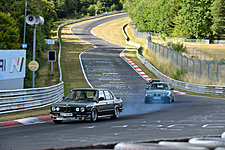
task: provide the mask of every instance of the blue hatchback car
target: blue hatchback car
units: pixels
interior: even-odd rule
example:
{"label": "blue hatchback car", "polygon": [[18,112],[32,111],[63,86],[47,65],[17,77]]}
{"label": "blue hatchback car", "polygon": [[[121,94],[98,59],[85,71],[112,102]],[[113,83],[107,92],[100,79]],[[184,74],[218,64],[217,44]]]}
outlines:
{"label": "blue hatchback car", "polygon": [[156,82],[152,83],[148,89],[147,89],[145,97],[145,104],[158,103],[171,103],[175,101],[174,92],[173,93],[174,88],[171,88],[169,84],[170,83],[162,82]]}

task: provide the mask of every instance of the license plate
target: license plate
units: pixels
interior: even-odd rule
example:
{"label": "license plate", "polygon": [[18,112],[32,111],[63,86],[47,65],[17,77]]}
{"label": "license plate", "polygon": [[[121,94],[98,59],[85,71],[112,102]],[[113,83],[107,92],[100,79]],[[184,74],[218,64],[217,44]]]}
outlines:
{"label": "license plate", "polygon": [[73,116],[73,114],[71,113],[60,113],[60,116]]}
{"label": "license plate", "polygon": [[153,99],[161,99],[161,97],[153,97]]}

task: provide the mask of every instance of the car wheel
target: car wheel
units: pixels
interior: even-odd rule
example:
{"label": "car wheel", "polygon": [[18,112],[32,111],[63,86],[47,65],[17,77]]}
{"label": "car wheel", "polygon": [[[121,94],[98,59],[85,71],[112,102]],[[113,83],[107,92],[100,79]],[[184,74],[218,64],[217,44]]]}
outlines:
{"label": "car wheel", "polygon": [[54,120],[52,121],[56,124],[61,124],[62,122],[62,120]]}
{"label": "car wheel", "polygon": [[116,119],[119,118],[120,114],[119,108],[117,107],[114,108],[114,113],[112,117],[112,119]]}
{"label": "car wheel", "polygon": [[93,109],[91,113],[91,121],[94,122],[98,119],[98,114],[96,109]]}

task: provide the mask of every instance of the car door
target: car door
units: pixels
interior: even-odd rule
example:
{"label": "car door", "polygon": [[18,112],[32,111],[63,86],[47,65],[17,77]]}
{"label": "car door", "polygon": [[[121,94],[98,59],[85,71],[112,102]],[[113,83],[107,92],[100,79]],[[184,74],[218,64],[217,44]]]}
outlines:
{"label": "car door", "polygon": [[114,102],[114,98],[110,91],[106,90],[107,91],[104,91],[107,102],[107,105],[108,113],[110,113],[114,112],[114,108],[115,106]]}
{"label": "car door", "polygon": [[105,97],[104,91],[101,91],[100,89],[98,96],[99,102],[98,103],[99,107],[98,105],[99,110],[98,111],[99,115],[103,115],[107,114],[107,101]]}

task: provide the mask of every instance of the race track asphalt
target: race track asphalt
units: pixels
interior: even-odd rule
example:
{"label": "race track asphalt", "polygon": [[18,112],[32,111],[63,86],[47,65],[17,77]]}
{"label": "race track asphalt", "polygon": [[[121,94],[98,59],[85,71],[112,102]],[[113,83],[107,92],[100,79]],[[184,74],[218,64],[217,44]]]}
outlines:
{"label": "race track asphalt", "polygon": [[74,26],[71,30],[73,34],[77,36],[81,39],[92,43],[98,47],[85,52],[81,55],[83,67],[88,80],[93,87],[100,88],[106,88],[111,90],[118,96],[123,98],[125,107],[120,118],[116,120],[102,119],[95,123],[85,122],[67,122],[63,124],[56,125],[51,122],[17,127],[0,129],[0,149],[4,150],[13,149],[19,150],[34,149],[42,149],[54,147],[65,147],[85,145],[101,143],[112,143],[130,141],[144,141],[156,139],[192,137],[196,136],[219,135],[225,131],[225,122],[224,118],[225,114],[224,108],[225,104],[225,100],[221,99],[187,95],[176,95],[176,101],[172,104],[168,104],[144,105],[144,98],[146,81],[135,72],[118,54],[125,48],[105,41],[91,34],[91,29],[99,24],[128,16],[125,14],[104,18],[99,20],[88,22]]}

